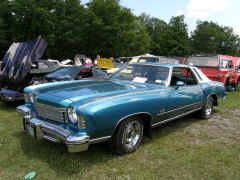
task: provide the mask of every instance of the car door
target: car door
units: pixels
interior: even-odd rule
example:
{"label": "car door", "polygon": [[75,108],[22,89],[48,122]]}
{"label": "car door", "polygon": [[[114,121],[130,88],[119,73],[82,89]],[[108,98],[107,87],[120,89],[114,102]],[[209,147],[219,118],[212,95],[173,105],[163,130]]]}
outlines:
{"label": "car door", "polygon": [[[171,80],[170,84],[167,89],[167,102],[166,100],[167,105],[166,112],[167,110],[168,118],[170,118],[179,117],[187,114],[201,107],[201,103],[204,99],[203,91],[202,91],[201,87],[198,82],[196,77],[192,71],[190,70],[192,69],[185,67],[187,68],[173,68]],[[185,84],[182,86],[177,86],[176,83],[177,81],[181,81]]]}

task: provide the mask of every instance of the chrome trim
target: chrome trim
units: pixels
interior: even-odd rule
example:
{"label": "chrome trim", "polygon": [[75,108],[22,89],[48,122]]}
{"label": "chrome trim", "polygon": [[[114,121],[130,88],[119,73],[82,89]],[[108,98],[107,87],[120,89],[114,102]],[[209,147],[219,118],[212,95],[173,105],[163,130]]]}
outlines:
{"label": "chrome trim", "polygon": [[[32,118],[32,120],[29,116],[25,116],[24,119],[25,127],[27,127],[28,131],[27,131],[30,135],[34,136],[35,139],[46,139],[55,142],[62,142],[67,145],[68,149],[68,151],[72,153],[77,152],[79,152],[87,150],[89,145],[89,141],[90,137],[88,136],[83,136],[77,137],[79,136],[74,136],[69,130],[65,129],[53,124],[45,122],[36,118]],[[28,132],[32,130],[32,133]]]}
{"label": "chrome trim", "polygon": [[91,144],[93,144],[106,141],[110,139],[112,137],[110,136],[105,136],[107,137],[96,138],[98,139],[93,139],[88,142]]}
{"label": "chrome trim", "polygon": [[228,92],[224,92],[219,99],[224,99],[228,96]]}
{"label": "chrome trim", "polygon": [[51,106],[43,105],[45,104],[36,103],[34,107],[39,116],[40,117],[51,120],[62,123],[66,123],[68,120],[67,112],[65,108],[56,108]]}
{"label": "chrome trim", "polygon": [[62,111],[66,112],[66,108],[58,108],[51,106],[45,105],[40,103],[36,103],[36,105],[42,107],[50,109],[57,111],[59,111],[64,112]]}
{"label": "chrome trim", "polygon": [[188,112],[174,117],[169,119],[164,120],[157,123],[151,125],[152,128],[160,125],[171,121],[179,118],[192,113],[196,111],[201,109],[203,107],[199,107],[201,108],[198,108],[194,110]]}
{"label": "chrome trim", "polygon": [[19,114],[21,116],[26,116],[31,114],[31,110],[25,106],[23,105],[19,105],[21,106],[18,106],[16,110]]}
{"label": "chrome trim", "polygon": [[190,105],[189,105],[179,108],[169,111],[163,113],[157,114],[157,116],[162,115],[168,113],[170,113],[174,111],[182,109],[193,105],[200,104],[204,101],[201,101],[200,103],[200,101],[196,103],[194,103]]}
{"label": "chrome trim", "polygon": [[[139,113],[134,113],[126,116],[120,119],[116,125],[111,135],[112,136],[120,122],[121,122],[125,119],[131,116],[137,115],[146,114],[150,115],[151,118],[150,123],[151,124],[153,119],[152,115],[150,113],[144,112],[137,112]],[[143,120],[144,122],[144,119]]]}

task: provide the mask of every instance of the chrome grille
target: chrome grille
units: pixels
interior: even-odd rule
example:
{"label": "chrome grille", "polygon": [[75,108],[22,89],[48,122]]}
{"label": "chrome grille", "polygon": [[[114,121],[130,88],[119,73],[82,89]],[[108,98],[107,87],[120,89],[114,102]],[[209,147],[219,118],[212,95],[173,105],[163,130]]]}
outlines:
{"label": "chrome grille", "polygon": [[65,109],[61,109],[55,108],[49,106],[45,106],[40,104],[37,104],[35,107],[35,109],[38,114],[38,116],[40,116],[42,118],[55,121],[62,123],[63,123],[67,122],[64,120],[66,120],[65,113]]}

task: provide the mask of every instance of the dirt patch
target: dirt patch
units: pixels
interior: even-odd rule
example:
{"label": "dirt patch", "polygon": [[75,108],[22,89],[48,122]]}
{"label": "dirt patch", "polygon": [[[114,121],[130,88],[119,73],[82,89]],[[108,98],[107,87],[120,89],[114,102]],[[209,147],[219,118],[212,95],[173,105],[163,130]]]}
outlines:
{"label": "dirt patch", "polygon": [[204,123],[199,122],[195,123],[193,123],[189,126],[185,128],[191,132],[194,135],[188,143],[194,143],[199,144],[216,142],[229,143],[239,143],[240,137],[240,119],[239,114],[240,116],[240,110],[233,110],[232,113],[233,115],[231,119],[227,118],[224,117],[219,114],[215,113],[209,120],[205,120],[208,122]]}

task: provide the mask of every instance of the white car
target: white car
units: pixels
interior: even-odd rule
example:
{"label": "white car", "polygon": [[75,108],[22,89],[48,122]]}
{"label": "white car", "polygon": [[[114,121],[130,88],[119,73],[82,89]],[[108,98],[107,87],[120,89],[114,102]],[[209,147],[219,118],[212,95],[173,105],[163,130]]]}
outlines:
{"label": "white car", "polygon": [[59,62],[59,60],[55,60],[49,59],[47,60],[53,63],[57,64],[64,67],[72,67],[73,65],[73,61],[69,59]]}

